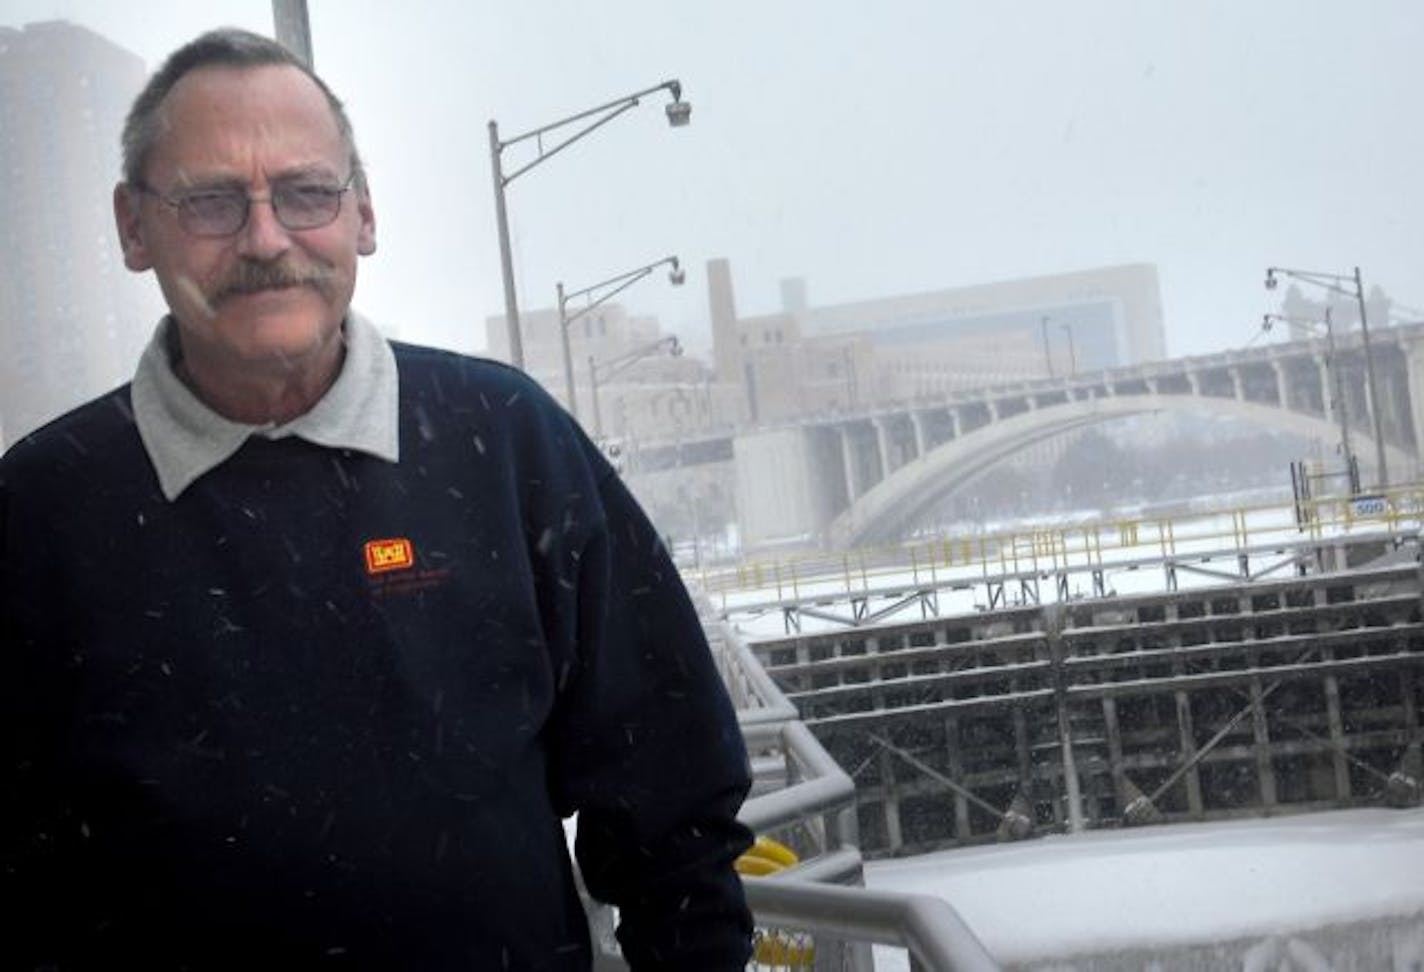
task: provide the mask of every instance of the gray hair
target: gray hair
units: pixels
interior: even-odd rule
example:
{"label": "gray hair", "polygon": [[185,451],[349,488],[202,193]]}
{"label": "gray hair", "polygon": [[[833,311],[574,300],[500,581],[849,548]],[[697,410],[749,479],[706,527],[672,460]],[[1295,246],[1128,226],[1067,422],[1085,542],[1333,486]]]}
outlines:
{"label": "gray hair", "polygon": [[273,65],[295,67],[312,80],[325,96],[349,156],[354,184],[363,193],[366,189],[365,173],[355,143],[353,128],[341,102],[321,79],[293,53],[277,42],[262,35],[235,28],[222,28],[205,33],[172,53],[139,93],[129,112],[121,136],[124,179],[131,185],[141,184],[148,158],[161,131],[160,109],[163,101],[180,79],[192,71],[213,66],[243,68]]}

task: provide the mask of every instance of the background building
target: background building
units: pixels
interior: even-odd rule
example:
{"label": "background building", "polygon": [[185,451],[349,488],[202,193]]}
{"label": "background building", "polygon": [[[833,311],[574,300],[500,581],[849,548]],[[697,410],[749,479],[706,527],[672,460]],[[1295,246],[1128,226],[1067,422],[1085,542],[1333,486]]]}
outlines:
{"label": "background building", "polygon": [[26,25],[23,29],[0,28],[0,173],[6,189],[0,195],[0,347],[0,441],[11,442],[66,410],[127,380],[162,309],[155,286],[125,269],[112,214],[111,193],[120,173],[119,137],[125,112],[147,77],[141,59],[82,26],[56,21]]}
{"label": "background building", "polygon": [[[655,318],[633,317],[611,301],[573,320],[569,330],[579,416],[584,428],[617,448],[628,479],[655,521],[675,539],[691,537],[699,557],[737,518],[737,508],[757,499],[739,495],[736,458],[730,435],[827,415],[871,412],[911,400],[1020,380],[1121,366],[1166,357],[1158,277],[1153,265],[1135,264],[818,307],[811,305],[804,279],[782,280],[779,312],[738,316],[729,261],[720,258],[707,263],[708,296],[713,338],[712,362],[667,354],[667,340]],[[557,309],[532,309],[520,315],[526,368],[549,391],[568,404]],[[1080,432],[1033,443],[1004,462],[1014,496],[1024,506],[1045,502],[1041,480],[1055,472]],[[504,316],[487,317],[487,350],[494,357],[508,356]],[[599,363],[595,411],[589,359]]]}
{"label": "background building", "polygon": [[718,379],[740,387],[748,420],[754,425],[793,420],[800,416],[867,409],[888,403],[1020,379],[1150,361],[1166,357],[1159,283],[1154,265],[1126,265],[820,307],[810,306],[804,280],[782,281],[782,309],[778,314],[738,317],[729,263],[721,258],[708,263],[709,299]]}
{"label": "background building", "polygon": [[[703,434],[714,428],[728,429],[736,415],[737,389],[719,386],[708,363],[687,355],[663,333],[657,318],[630,316],[622,305],[609,301],[573,319],[569,326],[570,351],[579,419],[589,434],[615,440],[669,440]],[[565,406],[569,407],[558,311],[554,308],[521,310],[520,319],[526,371]],[[503,314],[486,318],[486,355],[499,359],[508,359],[508,334]],[[573,318],[581,309],[572,303],[566,311]]]}

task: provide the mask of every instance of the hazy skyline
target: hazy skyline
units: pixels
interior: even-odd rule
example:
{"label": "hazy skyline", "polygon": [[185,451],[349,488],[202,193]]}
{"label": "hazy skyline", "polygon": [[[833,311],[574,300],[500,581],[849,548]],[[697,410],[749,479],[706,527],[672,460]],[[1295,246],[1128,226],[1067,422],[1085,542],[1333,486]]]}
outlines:
{"label": "hazy skyline", "polygon": [[[1424,211],[1412,172],[1424,139],[1409,110],[1424,84],[1424,7],[1394,0],[1348,6],[1323,2],[1021,2],[1011,7],[929,2],[676,5],[640,0],[593,6],[566,0],[518,4],[309,0],[317,68],[347,103],[372,180],[380,250],[363,264],[356,303],[396,337],[473,351],[483,348],[485,317],[503,312],[486,124],[495,117],[506,137],[669,78],[680,78],[694,114],[687,129],[668,128],[659,96],[511,184],[509,199],[521,308],[551,307],[559,279],[573,290],[674,252],[688,265],[687,286],[673,290],[657,276],[623,295],[630,312],[653,314],[694,348],[709,343],[704,261],[729,257],[741,315],[778,310],[781,278],[803,276],[813,306],[1127,263],[1158,265],[1169,353],[1192,354],[1245,345],[1280,298],[1261,287],[1267,264],[1349,274],[1354,265],[1398,302],[1424,308]],[[95,1],[2,0],[0,24],[62,18],[91,27],[155,65],[171,49],[205,28],[229,23],[271,33],[267,0],[121,8]]]}

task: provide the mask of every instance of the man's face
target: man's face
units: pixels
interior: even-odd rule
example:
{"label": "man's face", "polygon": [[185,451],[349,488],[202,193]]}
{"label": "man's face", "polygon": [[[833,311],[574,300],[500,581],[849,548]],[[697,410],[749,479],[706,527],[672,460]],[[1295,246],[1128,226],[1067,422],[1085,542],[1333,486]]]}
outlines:
{"label": "man's face", "polygon": [[[357,257],[374,252],[374,215],[367,195],[355,188],[342,195],[339,215],[327,226],[297,230],[284,229],[269,202],[250,202],[246,225],[230,236],[213,238],[191,234],[180,225],[177,211],[154,195],[119,186],[115,192],[115,210],[128,268],[137,271],[153,268],[179,329],[184,352],[233,369],[284,361],[296,366],[334,339],[346,314],[354,288]],[[275,184],[345,185],[351,174],[350,154],[323,93],[304,73],[287,65],[249,68],[206,67],[185,75],[168,94],[160,109],[160,133],[146,162],[145,183],[156,193],[171,199],[201,189],[241,188],[252,196],[267,200]]]}

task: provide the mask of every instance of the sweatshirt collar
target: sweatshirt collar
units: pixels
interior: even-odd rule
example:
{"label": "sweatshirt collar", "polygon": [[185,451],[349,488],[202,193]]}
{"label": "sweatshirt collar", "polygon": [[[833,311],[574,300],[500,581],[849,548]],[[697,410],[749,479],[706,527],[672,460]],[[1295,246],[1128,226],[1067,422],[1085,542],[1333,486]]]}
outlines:
{"label": "sweatshirt collar", "polygon": [[163,494],[170,502],[176,499],[190,484],[231,457],[252,434],[274,439],[294,435],[323,447],[356,450],[393,463],[399,460],[398,374],[393,351],[374,325],[354,311],[348,314],[344,327],[346,352],[341,371],[333,384],[312,409],[288,423],[253,425],[228,420],[205,405],[175,373],[172,349],[176,347],[175,325],[170,315],[163,318],[142,355],[131,388],[133,410],[140,437],[158,477]]}

